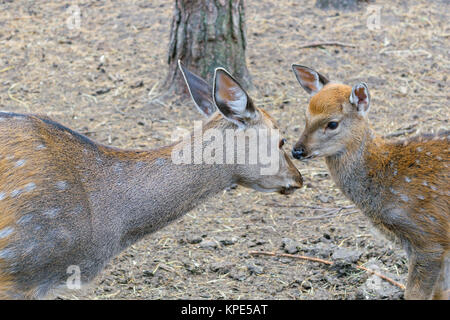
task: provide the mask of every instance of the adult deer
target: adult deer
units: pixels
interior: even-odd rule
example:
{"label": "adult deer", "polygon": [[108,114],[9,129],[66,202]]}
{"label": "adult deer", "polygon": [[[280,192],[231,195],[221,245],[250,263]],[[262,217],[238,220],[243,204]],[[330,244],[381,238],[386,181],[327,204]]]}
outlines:
{"label": "adult deer", "polygon": [[[277,191],[288,193],[302,186],[302,177],[277,141],[274,156],[278,163],[278,170],[271,175],[261,174],[261,163],[189,163],[175,164],[172,160],[176,150],[183,150],[184,145],[197,143],[190,138],[166,147],[148,151],[122,150],[102,145],[45,117],[11,113],[0,113],[0,247],[0,298],[44,298],[55,288],[64,287],[69,276],[67,272],[73,266],[79,269],[81,283],[89,283],[112,258],[132,244],[183,215],[204,200],[235,183],[263,191]],[[264,129],[270,132],[277,131],[274,120],[265,112],[255,106],[236,80],[223,69],[216,69],[213,89],[202,79],[187,70],[180,65],[192,97],[199,110],[209,118],[201,130],[214,129],[221,134],[231,131],[235,138],[251,130]],[[203,152],[211,141],[201,141],[199,152]],[[243,145],[246,152],[250,147],[248,143]]]}
{"label": "adult deer", "polygon": [[381,230],[398,237],[406,250],[409,260],[409,271],[405,299],[449,298],[450,280],[450,166],[449,131],[436,135],[424,135],[401,141],[388,141],[376,135],[370,127],[367,117],[370,105],[370,95],[366,83],[360,83],[352,87],[342,84],[330,83],[326,77],[307,67],[293,64],[294,72],[302,87],[312,96],[306,112],[306,124],[302,135],[291,152],[296,159],[310,159],[316,157],[324,157],[332,178],[345,195],[354,202],[371,221]]}

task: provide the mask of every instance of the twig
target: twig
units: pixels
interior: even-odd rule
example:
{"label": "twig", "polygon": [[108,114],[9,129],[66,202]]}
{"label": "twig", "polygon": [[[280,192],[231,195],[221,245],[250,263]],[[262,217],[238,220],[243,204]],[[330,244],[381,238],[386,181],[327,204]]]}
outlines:
{"label": "twig", "polygon": [[5,68],[0,70],[0,73],[2,73],[10,70],[15,68],[15,66],[8,66],[10,67],[5,67]]}
{"label": "twig", "polygon": [[[340,213],[342,210],[351,209],[355,207],[355,205],[344,206],[340,208],[329,208],[317,206],[299,205],[286,205],[275,203],[267,203],[263,204],[266,206],[279,207],[292,208],[296,208],[298,207],[310,209],[323,211],[327,211],[328,212],[322,215],[310,217],[304,217],[297,219],[294,223],[294,224],[298,222],[299,221],[310,220],[317,220],[329,217]],[[352,214],[358,212],[358,210],[354,210],[349,212],[343,214],[343,215],[347,215]]]}
{"label": "twig", "polygon": [[416,132],[417,129],[415,128],[411,128],[407,129],[401,130],[391,133],[390,133],[384,136],[384,137],[388,139],[390,138],[402,136]]}
{"label": "twig", "polygon": [[[306,260],[310,261],[317,262],[329,265],[335,264],[331,261],[326,260],[318,258],[311,257],[299,255],[285,254],[277,253],[273,252],[255,251],[250,251],[249,254],[254,255],[262,255],[280,257],[286,257],[290,258]],[[354,267],[358,269],[362,270],[375,275],[388,282],[398,287],[403,290],[405,290],[405,286],[388,277],[381,274],[377,272],[362,266],[355,265]]]}
{"label": "twig", "polygon": [[317,206],[302,205],[300,204],[296,205],[296,204],[291,205],[287,205],[276,203],[265,203],[264,206],[279,207],[292,208],[296,208],[300,207],[303,208],[320,210],[324,210],[337,209],[335,208],[328,208]]}
{"label": "twig", "polygon": [[352,44],[339,42],[333,41],[326,41],[324,42],[314,42],[302,45],[298,47],[299,49],[306,48],[316,47],[325,46],[333,46],[352,47],[356,47],[356,46]]}
{"label": "twig", "polygon": [[19,103],[26,107],[29,112],[29,107],[27,103],[19,99],[14,97],[12,94],[12,90],[15,86],[19,84],[20,83],[16,83],[12,85],[8,90],[8,95],[10,99]]}
{"label": "twig", "polygon": [[405,286],[402,284],[401,284],[390,278],[370,269],[366,268],[365,267],[356,265],[355,267],[358,269],[368,272],[377,276],[386,281],[387,281],[403,290],[405,290]]}
{"label": "twig", "polygon": [[[297,220],[293,223],[295,224],[301,221],[318,220],[331,217],[336,215],[340,213],[343,210],[341,209],[339,210],[334,212],[330,212],[322,215],[310,217],[304,217],[296,219]],[[346,212],[340,215],[341,217],[347,215],[348,215],[359,212],[359,210],[355,210],[347,212]]]}
{"label": "twig", "polygon": [[333,262],[326,260],[318,258],[305,256],[299,255],[285,254],[272,252],[258,251],[250,251],[249,254],[254,255],[264,255],[268,256],[285,257],[299,259],[322,263],[324,264],[331,265],[333,264]]}

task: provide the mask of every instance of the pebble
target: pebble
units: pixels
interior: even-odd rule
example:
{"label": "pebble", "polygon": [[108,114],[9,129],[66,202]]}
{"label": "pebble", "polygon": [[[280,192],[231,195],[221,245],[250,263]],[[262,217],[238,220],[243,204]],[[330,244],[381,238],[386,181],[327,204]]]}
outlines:
{"label": "pebble", "polygon": [[298,248],[299,246],[297,242],[289,238],[283,238],[282,241],[282,246],[284,249],[284,251],[290,254],[294,254],[298,252],[299,251]]}
{"label": "pebble", "polygon": [[210,265],[210,269],[213,273],[214,272],[221,274],[226,274],[230,272],[235,265],[234,263],[223,261],[225,262],[216,262]]}
{"label": "pebble", "polygon": [[216,249],[218,246],[217,242],[210,240],[204,240],[199,244],[200,248],[207,249]]}

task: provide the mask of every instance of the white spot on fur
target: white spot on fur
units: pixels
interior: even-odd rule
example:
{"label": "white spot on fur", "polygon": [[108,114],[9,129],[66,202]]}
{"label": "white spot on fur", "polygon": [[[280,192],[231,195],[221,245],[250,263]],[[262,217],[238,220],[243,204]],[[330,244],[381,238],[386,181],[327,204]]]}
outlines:
{"label": "white spot on fur", "polygon": [[67,182],[63,181],[57,181],[59,182],[55,182],[57,183],[55,184],[58,189],[61,190],[66,190],[67,188]]}
{"label": "white spot on fur", "polygon": [[46,149],[46,146],[43,144],[41,144],[35,147],[37,148],[34,149],[38,150],[41,150]]}
{"label": "white spot on fur", "polygon": [[436,158],[438,161],[442,161],[442,157],[438,156],[436,156]]}
{"label": "white spot on fur", "polygon": [[160,166],[164,165],[165,161],[165,159],[161,158],[157,158],[155,162],[156,165]]}
{"label": "white spot on fur", "polygon": [[423,148],[422,147],[418,147],[416,148],[417,152],[422,152],[423,150]]}
{"label": "white spot on fur", "polygon": [[14,230],[15,229],[11,227],[7,227],[1,230],[0,231],[0,239],[8,237]]}
{"label": "white spot on fur", "polygon": [[0,200],[3,200],[6,196],[7,195],[3,192],[0,192]]}
{"label": "white spot on fur", "polygon": [[23,164],[27,161],[25,159],[21,159],[19,160],[15,163],[15,167],[19,167],[23,165],[25,165]]}
{"label": "white spot on fur", "polygon": [[432,185],[430,185],[430,187],[433,191],[437,191],[437,190],[436,186]]}
{"label": "white spot on fur", "polygon": [[421,200],[424,200],[426,198],[422,195],[418,195],[417,198]]}
{"label": "white spot on fur", "polygon": [[11,195],[12,198],[16,197],[21,194],[22,191],[18,189],[16,189],[12,191],[10,195]]}
{"label": "white spot on fur", "polygon": [[416,161],[415,159],[416,164],[420,164],[420,160],[418,158]]}
{"label": "white spot on fur", "polygon": [[58,208],[53,208],[49,209],[45,211],[44,212],[45,215],[51,217],[51,218],[56,217],[56,215],[59,213],[60,209]]}
{"label": "white spot on fur", "polygon": [[396,176],[398,174],[398,170],[396,169],[394,169],[393,175]]}
{"label": "white spot on fur", "polygon": [[398,191],[394,190],[396,189],[390,188],[390,191],[391,193],[396,195],[397,193],[398,195]]}
{"label": "white spot on fur", "polygon": [[408,202],[409,201],[409,197],[408,196],[404,194],[400,194],[400,199],[405,202]]}
{"label": "white spot on fur", "polygon": [[410,183],[411,182],[411,178],[410,178],[407,176],[404,178],[406,182]]}
{"label": "white spot on fur", "polygon": [[142,169],[144,167],[145,163],[146,162],[140,161],[139,161],[135,164],[135,168],[138,169]]}
{"label": "white spot on fur", "polygon": [[427,181],[423,181],[422,184],[422,185],[427,186],[428,186],[428,185]]}
{"label": "white spot on fur", "polygon": [[0,258],[3,259],[12,259],[14,256],[14,252],[10,249],[3,249],[5,250],[0,250]]}
{"label": "white spot on fur", "polygon": [[29,222],[33,217],[33,215],[31,214],[27,214],[23,216],[17,220],[17,223],[20,224],[25,224]]}
{"label": "white spot on fur", "polygon": [[27,192],[29,192],[35,189],[36,188],[36,184],[32,182],[29,183],[25,186],[23,190]]}

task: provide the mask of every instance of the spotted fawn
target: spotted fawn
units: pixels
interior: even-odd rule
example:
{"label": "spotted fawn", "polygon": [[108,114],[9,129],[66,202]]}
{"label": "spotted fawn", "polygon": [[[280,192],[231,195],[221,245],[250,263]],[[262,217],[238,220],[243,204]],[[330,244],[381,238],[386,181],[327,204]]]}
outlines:
{"label": "spotted fawn", "polygon": [[[46,298],[58,288],[65,288],[71,266],[78,267],[81,284],[90,282],[112,258],[134,243],[178,218],[206,199],[235,183],[262,191],[288,193],[302,186],[302,177],[282,148],[283,140],[274,148],[280,163],[278,173],[271,175],[261,175],[260,164],[173,164],[171,152],[184,143],[194,143],[184,139],[172,145],[149,151],[122,150],[100,144],[46,117],[40,116],[0,112],[0,257],[0,298]],[[212,128],[224,133],[228,128],[237,134],[253,129],[276,130],[276,123],[266,112],[257,107],[235,79],[223,69],[216,69],[213,88],[202,79],[187,70],[179,64],[196,107],[208,117],[201,130]],[[202,151],[208,145],[205,141],[201,146]]]}
{"label": "spotted fawn", "polygon": [[329,82],[326,77],[307,67],[293,64],[293,69],[299,83],[311,96],[306,115],[304,131],[292,151],[294,157],[301,160],[319,157],[324,157],[333,180],[346,196],[355,203],[374,225],[388,235],[395,235],[401,242],[407,254],[409,262],[409,271],[405,299],[448,299],[450,286],[450,208],[449,131],[434,135],[422,135],[402,141],[390,141],[376,135],[370,127],[367,117],[370,105],[370,95],[366,83],[360,83],[352,87],[346,85]]}

